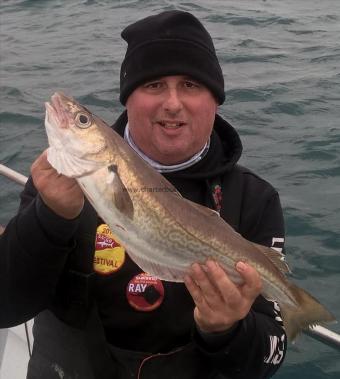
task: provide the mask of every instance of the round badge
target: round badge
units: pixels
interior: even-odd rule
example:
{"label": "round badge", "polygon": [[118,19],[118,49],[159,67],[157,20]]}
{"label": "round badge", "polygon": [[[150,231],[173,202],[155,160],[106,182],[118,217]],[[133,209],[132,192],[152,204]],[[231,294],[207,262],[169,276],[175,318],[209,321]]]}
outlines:
{"label": "round badge", "polygon": [[164,288],[161,280],[154,276],[150,275],[146,273],[142,273],[135,276],[128,284],[126,289],[126,293],[127,299],[130,305],[135,309],[139,311],[151,311],[159,307],[163,301],[164,297]]}
{"label": "round badge", "polygon": [[94,271],[102,275],[108,275],[116,271],[121,268],[124,263],[125,259],[125,250],[116,240],[114,236],[111,232],[107,224],[103,224],[98,226],[97,230],[95,246],[94,265]]}

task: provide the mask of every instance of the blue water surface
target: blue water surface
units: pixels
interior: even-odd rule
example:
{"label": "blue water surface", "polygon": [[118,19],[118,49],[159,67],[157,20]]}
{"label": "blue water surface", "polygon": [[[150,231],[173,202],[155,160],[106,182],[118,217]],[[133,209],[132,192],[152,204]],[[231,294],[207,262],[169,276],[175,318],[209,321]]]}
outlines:
{"label": "blue water surface", "polygon": [[[287,234],[287,259],[293,272],[292,280],[313,294],[340,319],[340,219],[340,0],[269,0],[265,1],[251,0],[234,1],[222,0],[177,1],[171,0],[116,1],[112,0],[2,0],[0,7],[0,162],[27,175],[34,159],[47,145],[44,127],[44,103],[57,89],[73,96],[109,123],[113,122],[124,108],[118,103],[120,65],[126,46],[120,35],[121,30],[128,24],[144,16],[165,10],[176,9],[190,11],[200,18],[212,34],[225,76],[226,86],[226,102],[218,111],[234,125],[242,137],[244,152],[241,162],[271,182],[279,190],[285,215]],[[340,352],[303,335],[289,349],[286,360],[275,378],[280,379],[340,378]],[[0,176],[0,224],[5,225],[17,211],[21,187]],[[329,326],[332,330],[340,332],[338,324]]]}

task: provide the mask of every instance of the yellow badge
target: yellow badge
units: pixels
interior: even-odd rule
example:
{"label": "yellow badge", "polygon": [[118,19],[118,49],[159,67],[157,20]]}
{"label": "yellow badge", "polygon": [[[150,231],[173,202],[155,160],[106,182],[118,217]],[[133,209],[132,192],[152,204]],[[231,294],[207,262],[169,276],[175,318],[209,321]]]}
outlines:
{"label": "yellow badge", "polygon": [[94,266],[94,271],[102,275],[108,275],[120,269],[124,263],[125,259],[125,250],[116,240],[114,236],[106,223],[98,226],[97,230],[95,247]]}

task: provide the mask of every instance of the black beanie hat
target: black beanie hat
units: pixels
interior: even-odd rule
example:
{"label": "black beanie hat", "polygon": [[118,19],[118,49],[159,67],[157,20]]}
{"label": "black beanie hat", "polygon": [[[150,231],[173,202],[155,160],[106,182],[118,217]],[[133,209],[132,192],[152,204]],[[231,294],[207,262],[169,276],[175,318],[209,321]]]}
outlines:
{"label": "black beanie hat", "polygon": [[217,58],[212,38],[198,19],[190,13],[176,10],[168,11],[142,19],[130,25],[123,30],[122,37],[128,44],[127,51],[121,67],[120,78],[120,102],[125,105],[128,97],[138,86],[148,81],[159,77],[171,75],[188,75],[205,85],[215,96],[220,105],[225,99],[223,74]]}

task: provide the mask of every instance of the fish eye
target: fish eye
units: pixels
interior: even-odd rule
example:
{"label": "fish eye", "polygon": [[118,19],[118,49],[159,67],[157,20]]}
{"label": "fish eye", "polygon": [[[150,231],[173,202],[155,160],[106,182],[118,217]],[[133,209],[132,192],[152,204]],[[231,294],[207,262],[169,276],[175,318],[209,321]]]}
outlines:
{"label": "fish eye", "polygon": [[90,116],[88,114],[82,113],[78,113],[76,116],[75,121],[76,125],[80,128],[87,128],[92,125],[92,120]]}

